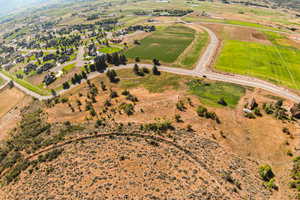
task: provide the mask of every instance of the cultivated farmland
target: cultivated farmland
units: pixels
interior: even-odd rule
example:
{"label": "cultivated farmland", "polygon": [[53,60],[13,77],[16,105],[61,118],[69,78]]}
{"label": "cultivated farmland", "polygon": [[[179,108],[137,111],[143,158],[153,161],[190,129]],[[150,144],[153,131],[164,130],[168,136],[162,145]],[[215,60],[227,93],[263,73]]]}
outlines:
{"label": "cultivated farmland", "polygon": [[158,31],[140,41],[142,45],[138,45],[131,49],[126,52],[126,56],[130,58],[140,57],[142,59],[151,60],[155,58],[167,63],[171,63],[175,61],[182,52],[190,45],[194,38],[195,31],[190,28],[182,26],[170,26]]}
{"label": "cultivated farmland", "polygon": [[275,83],[284,85],[291,88],[299,89],[300,83],[300,60],[299,62],[300,51],[294,48],[289,47],[285,47],[277,45],[267,45],[251,42],[245,42],[232,40],[224,41],[224,46],[218,59],[216,65],[216,69],[228,72],[241,74],[253,76],[270,81]]}

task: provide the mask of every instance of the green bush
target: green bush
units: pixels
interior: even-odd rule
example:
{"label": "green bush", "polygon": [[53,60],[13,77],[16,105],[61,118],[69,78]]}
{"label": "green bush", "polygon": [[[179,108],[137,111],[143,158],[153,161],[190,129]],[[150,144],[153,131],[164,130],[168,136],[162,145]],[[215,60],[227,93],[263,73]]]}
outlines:
{"label": "green bush", "polygon": [[262,115],[260,110],[257,106],[254,110],[254,114],[259,117],[263,116]]}
{"label": "green bush", "polygon": [[221,122],[216,113],[214,112],[208,112],[207,108],[203,107],[204,106],[199,105],[196,111],[198,115],[198,116],[203,117],[209,119],[211,119],[215,121],[219,124],[221,123]]}
{"label": "green bush", "polygon": [[157,121],[156,123],[152,123],[146,124],[143,126],[143,130],[147,131],[160,132],[166,132],[168,130],[174,130],[174,128],[171,123],[172,122],[166,121],[168,120],[164,120],[162,121]]}
{"label": "green bush", "polygon": [[38,161],[41,162],[49,162],[55,159],[62,153],[64,149],[54,149],[53,151],[49,152],[44,155],[41,155],[38,157]]}
{"label": "green bush", "polygon": [[259,174],[262,179],[262,180],[266,181],[270,181],[271,179],[275,177],[275,176],[272,170],[271,166],[267,165],[263,165],[259,167]]}
{"label": "green bush", "polygon": [[120,107],[129,117],[129,115],[133,115],[134,111],[134,105],[132,104],[123,103],[123,105],[122,103]]}
{"label": "green bush", "polygon": [[208,112],[207,108],[203,107],[204,106],[199,105],[196,112],[197,112],[198,116],[203,117],[205,117],[207,112]]}
{"label": "green bush", "polygon": [[17,178],[21,172],[27,169],[27,168],[30,164],[27,160],[23,160],[19,162],[18,162],[15,167],[14,167],[5,175],[5,179],[7,185],[8,184]]}
{"label": "green bush", "polygon": [[252,113],[245,113],[244,117],[245,116],[247,118],[251,119],[255,119],[256,118],[254,114]]}
{"label": "green bush", "polygon": [[275,184],[275,180],[273,177],[271,180],[264,183],[264,186],[269,189],[273,189],[277,190],[278,188],[279,187]]}
{"label": "green bush", "polygon": [[184,111],[186,108],[184,105],[183,101],[179,100],[181,101],[177,102],[176,107],[179,111]]}

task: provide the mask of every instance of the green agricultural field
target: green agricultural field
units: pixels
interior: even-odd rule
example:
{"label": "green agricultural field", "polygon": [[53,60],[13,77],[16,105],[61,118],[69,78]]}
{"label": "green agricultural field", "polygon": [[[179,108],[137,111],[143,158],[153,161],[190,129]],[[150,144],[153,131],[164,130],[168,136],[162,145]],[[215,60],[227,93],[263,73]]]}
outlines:
{"label": "green agricultural field", "polygon": [[231,40],[227,40],[229,41],[225,41],[224,46],[219,57],[218,58],[215,67],[218,70],[245,75],[249,75],[270,81],[274,83],[283,85],[295,89],[299,89],[300,85],[300,50],[295,48],[276,45],[266,45],[258,43],[250,42],[246,42]]}
{"label": "green agricultural field", "polygon": [[175,61],[186,48],[190,45],[194,38],[195,31],[193,29],[183,26],[169,26],[164,29],[156,31],[151,35],[141,40],[141,45],[138,45],[130,49],[125,53],[127,57],[132,58],[139,57],[142,59],[151,60],[155,58],[163,62],[167,63],[171,63]]}
{"label": "green agricultural field", "polygon": [[229,83],[221,82],[206,83],[206,82],[199,80],[193,80],[189,82],[188,83],[190,93],[199,97],[202,103],[212,106],[222,106],[217,102],[222,98],[223,98],[229,107],[234,108],[238,103],[240,99],[245,93],[245,88],[241,86]]}
{"label": "green agricultural field", "polygon": [[216,23],[220,23],[232,25],[237,25],[242,26],[255,28],[262,29],[274,30],[278,31],[282,31],[282,30],[275,28],[267,26],[260,24],[250,22],[235,20],[211,19],[203,18],[193,17],[187,16],[189,17],[184,17],[183,19],[188,22],[200,22]]}

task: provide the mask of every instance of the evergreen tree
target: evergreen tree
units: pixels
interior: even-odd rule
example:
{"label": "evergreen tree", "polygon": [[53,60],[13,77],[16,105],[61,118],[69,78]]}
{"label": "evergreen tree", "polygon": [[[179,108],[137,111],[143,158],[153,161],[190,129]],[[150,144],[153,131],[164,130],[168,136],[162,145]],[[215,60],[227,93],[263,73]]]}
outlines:
{"label": "evergreen tree", "polygon": [[107,66],[106,61],[104,56],[97,56],[95,59],[95,63],[96,71],[100,72],[104,72],[106,70]]}
{"label": "evergreen tree", "polygon": [[135,62],[140,62],[140,58],[138,57],[136,57],[135,60]]}
{"label": "evergreen tree", "polygon": [[154,65],[152,69],[152,73],[155,75],[160,75],[160,73],[156,65]]}
{"label": "evergreen tree", "polygon": [[106,74],[110,81],[115,83],[116,82],[120,81],[119,80],[117,77],[117,72],[116,74],[115,70],[111,69],[113,70],[108,70]]}
{"label": "evergreen tree", "polygon": [[102,91],[106,91],[107,90],[105,85],[103,81],[100,82],[100,83]]}
{"label": "evergreen tree", "polygon": [[113,53],[112,56],[112,64],[116,65],[114,66],[119,66],[121,64],[119,54],[117,53]]}
{"label": "evergreen tree", "polygon": [[133,72],[137,75],[139,75],[140,72],[138,64],[135,64],[133,70]]}
{"label": "evergreen tree", "polygon": [[82,70],[81,76],[83,79],[87,79],[87,74],[83,71]]}
{"label": "evergreen tree", "polygon": [[81,79],[82,79],[81,75],[78,75],[76,72],[74,76],[76,83],[80,84],[81,83]]}
{"label": "evergreen tree", "polygon": [[84,68],[85,68],[85,72],[88,73],[89,73],[89,69],[88,65],[85,65]]}
{"label": "evergreen tree", "polygon": [[71,78],[71,82],[74,86],[76,83],[76,81],[74,77]]}
{"label": "evergreen tree", "polygon": [[160,61],[159,60],[154,58],[153,60],[153,64],[159,66],[160,66]]}
{"label": "evergreen tree", "polygon": [[126,65],[127,61],[127,59],[125,55],[120,55],[120,63],[124,65]]}
{"label": "evergreen tree", "polygon": [[106,59],[109,64],[113,64],[113,59],[111,54],[106,54]]}
{"label": "evergreen tree", "polygon": [[68,82],[64,82],[63,85],[63,89],[65,89],[65,90],[70,88],[70,86]]}
{"label": "evergreen tree", "polygon": [[95,72],[96,70],[96,68],[94,64],[91,64],[89,67],[91,72]]}

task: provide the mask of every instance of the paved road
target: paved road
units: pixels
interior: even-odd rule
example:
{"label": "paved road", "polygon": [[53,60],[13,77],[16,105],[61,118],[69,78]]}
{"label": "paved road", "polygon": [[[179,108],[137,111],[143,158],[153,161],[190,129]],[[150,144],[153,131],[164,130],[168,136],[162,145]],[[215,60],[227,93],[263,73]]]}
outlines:
{"label": "paved road", "polygon": [[[24,92],[24,93],[40,100],[43,100],[51,98],[50,96],[42,96],[30,90],[15,82],[14,83],[14,87],[18,88],[19,89]],[[4,80],[8,82],[12,80],[10,78],[5,76],[4,74],[0,73],[0,77],[4,79]]]}
{"label": "paved road", "polygon": [[6,80],[4,84],[0,86],[0,91],[8,85],[10,83],[7,81]]}
{"label": "paved road", "polygon": [[[212,71],[209,67],[216,53],[219,43],[217,36],[209,29],[205,27],[200,24],[197,25],[207,31],[210,37],[210,42],[207,47],[203,55],[201,56],[195,69],[191,70],[161,66],[159,67],[160,71],[184,75],[199,77],[205,77],[212,80],[222,81],[227,82],[264,89],[265,90],[288,99],[290,99],[296,102],[300,102],[300,96],[297,95],[285,88],[277,86],[262,80],[245,76],[229,74],[223,74]],[[31,91],[16,83],[15,82],[15,86],[27,94],[32,96],[40,100],[52,98],[52,96],[42,96]],[[76,60],[78,68],[79,67],[83,66],[85,62],[84,63],[83,57],[84,51],[83,47],[80,47],[78,53]],[[134,64],[129,64],[125,66],[113,67],[115,70],[127,68],[132,68]],[[92,73],[88,75],[88,79],[92,79],[99,75],[99,73]],[[142,67],[146,67],[150,68],[153,66],[150,64],[138,64]],[[0,76],[7,81],[11,80],[0,72]],[[59,91],[58,94],[64,94],[67,90]],[[189,24],[194,24],[192,23],[187,23],[181,20],[178,20],[182,23]],[[76,86],[72,85],[70,89]]]}

